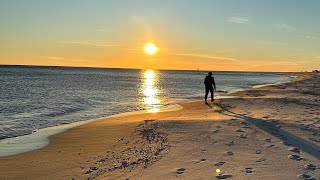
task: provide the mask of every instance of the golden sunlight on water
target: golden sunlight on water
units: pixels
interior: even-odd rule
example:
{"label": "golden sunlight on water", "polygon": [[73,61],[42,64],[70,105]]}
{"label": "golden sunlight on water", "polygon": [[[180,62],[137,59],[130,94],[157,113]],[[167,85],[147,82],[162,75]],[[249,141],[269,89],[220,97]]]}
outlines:
{"label": "golden sunlight on water", "polygon": [[151,69],[148,69],[143,72],[142,83],[142,90],[141,90],[144,96],[143,101],[143,102],[146,106],[148,110],[148,112],[154,113],[159,112],[159,109],[155,107],[161,102],[159,98],[157,96],[159,92],[159,90],[157,87],[157,83],[158,77],[156,71]]}

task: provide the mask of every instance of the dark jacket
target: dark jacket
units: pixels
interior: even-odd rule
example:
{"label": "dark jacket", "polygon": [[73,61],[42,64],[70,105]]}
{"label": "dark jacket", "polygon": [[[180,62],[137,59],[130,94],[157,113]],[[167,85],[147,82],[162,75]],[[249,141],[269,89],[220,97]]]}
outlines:
{"label": "dark jacket", "polygon": [[216,88],[214,79],[211,75],[207,75],[205,78],[204,83],[206,88],[212,88],[212,84],[214,87],[215,88]]}

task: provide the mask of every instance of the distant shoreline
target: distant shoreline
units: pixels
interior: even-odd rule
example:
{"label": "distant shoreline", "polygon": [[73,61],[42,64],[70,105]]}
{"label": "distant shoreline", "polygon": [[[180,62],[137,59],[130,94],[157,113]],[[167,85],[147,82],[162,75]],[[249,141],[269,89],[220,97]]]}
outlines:
{"label": "distant shoreline", "polygon": [[[25,67],[44,68],[70,68],[89,69],[111,69],[136,70],[145,70],[145,68],[132,68],[114,67],[98,67],[74,66],[55,66],[47,65],[49,66],[43,65],[23,65],[5,64],[0,64],[0,68],[3,67]],[[206,72],[210,71],[215,72],[232,72],[247,73],[251,73],[249,72],[256,73],[309,73],[307,72],[295,72],[287,71],[289,72],[283,71],[284,72],[274,71],[227,71],[211,70],[207,70],[183,69],[156,69],[154,70],[167,71],[187,71],[202,72]]]}

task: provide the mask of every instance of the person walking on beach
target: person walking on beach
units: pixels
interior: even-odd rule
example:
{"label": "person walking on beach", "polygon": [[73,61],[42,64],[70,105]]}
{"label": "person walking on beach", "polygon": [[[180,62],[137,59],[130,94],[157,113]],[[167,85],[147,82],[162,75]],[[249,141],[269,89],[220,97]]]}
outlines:
{"label": "person walking on beach", "polygon": [[206,76],[204,81],[205,87],[205,104],[208,104],[207,100],[207,96],[208,96],[210,90],[211,96],[211,102],[215,101],[214,100],[214,91],[216,91],[216,87],[214,79],[212,75],[212,72],[209,72],[207,76]]}

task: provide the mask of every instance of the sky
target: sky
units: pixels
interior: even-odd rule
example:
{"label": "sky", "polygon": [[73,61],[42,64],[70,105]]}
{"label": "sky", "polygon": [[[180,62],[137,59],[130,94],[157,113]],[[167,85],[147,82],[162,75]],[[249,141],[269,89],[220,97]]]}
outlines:
{"label": "sky", "polygon": [[[309,71],[320,68],[320,0],[314,0],[204,0],[67,0],[0,0],[0,64],[99,67],[128,68],[180,69],[191,70],[239,71]],[[146,54],[142,48],[150,41],[158,47],[158,52],[153,55]]]}

